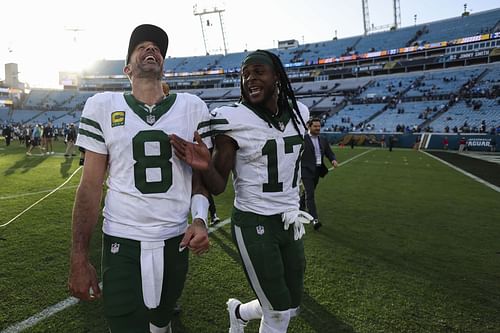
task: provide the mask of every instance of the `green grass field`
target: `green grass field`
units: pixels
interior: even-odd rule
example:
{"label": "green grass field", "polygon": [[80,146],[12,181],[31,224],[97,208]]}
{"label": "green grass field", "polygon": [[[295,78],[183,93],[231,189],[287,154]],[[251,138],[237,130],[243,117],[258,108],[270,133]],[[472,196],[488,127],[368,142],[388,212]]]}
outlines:
{"label": "green grass field", "polygon": [[[500,193],[480,184],[420,152],[405,150],[386,151],[357,149],[335,149],[339,162],[348,161],[321,181],[317,190],[317,203],[323,227],[316,233],[309,225],[305,239],[307,266],[302,313],[290,323],[289,333],[333,332],[500,332]],[[6,226],[0,227],[0,332],[68,298],[66,285],[70,242],[71,212],[75,191],[82,171],[78,171],[68,183]],[[192,256],[187,284],[180,300],[183,310],[173,323],[174,333],[212,333],[227,332],[228,322],[225,303],[230,296],[246,301],[253,298],[240,266],[237,251],[231,240],[230,229],[227,225],[210,234],[212,247],[209,253],[200,257]],[[59,154],[48,157],[36,156],[27,157],[16,141],[11,147],[0,149],[0,225],[4,224],[62,184],[78,167],[78,158],[65,158]],[[22,332],[107,333],[101,302],[92,303],[77,303],[43,320]],[[216,199],[219,215],[224,219],[230,215],[233,195],[230,189]],[[98,268],[100,260],[100,230],[96,230],[92,246],[92,259]],[[258,332],[258,323],[250,323],[246,332]],[[60,142],[55,151],[62,153],[65,148]]]}

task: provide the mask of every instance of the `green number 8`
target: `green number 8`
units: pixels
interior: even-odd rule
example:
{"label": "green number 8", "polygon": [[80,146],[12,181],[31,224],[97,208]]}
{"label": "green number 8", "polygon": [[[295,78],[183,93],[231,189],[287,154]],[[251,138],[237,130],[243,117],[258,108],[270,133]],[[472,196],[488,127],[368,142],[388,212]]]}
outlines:
{"label": "green number 8", "polygon": [[[172,157],[172,150],[169,138],[165,132],[157,130],[140,131],[132,140],[133,153],[133,157],[136,162],[134,165],[134,179],[136,188],[143,194],[160,193],[164,193],[168,191],[172,184],[172,164],[170,160]],[[161,181],[156,181],[148,182],[146,178],[146,170],[149,168],[159,168],[161,172]],[[145,142],[157,142],[159,145],[159,155],[146,155],[145,146]]]}

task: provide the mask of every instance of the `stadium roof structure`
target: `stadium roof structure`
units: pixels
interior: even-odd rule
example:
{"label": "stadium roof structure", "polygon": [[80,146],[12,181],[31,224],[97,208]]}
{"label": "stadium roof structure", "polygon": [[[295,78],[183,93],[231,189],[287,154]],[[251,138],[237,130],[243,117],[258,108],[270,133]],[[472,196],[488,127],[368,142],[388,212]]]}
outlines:
{"label": "stadium roof structure", "polygon": [[[389,31],[332,40],[309,43],[293,48],[282,49],[278,48],[268,49],[280,57],[285,66],[289,68],[345,61],[389,55],[402,54],[422,50],[444,47],[450,45],[488,39],[500,38],[500,8],[499,8],[464,16],[456,17]],[[226,54],[199,56],[175,57],[168,57],[165,62],[164,69],[166,77],[220,74],[239,72],[240,63],[247,53],[246,51]],[[125,78],[123,72],[124,60],[100,60],[82,72],[82,77],[89,78]]]}

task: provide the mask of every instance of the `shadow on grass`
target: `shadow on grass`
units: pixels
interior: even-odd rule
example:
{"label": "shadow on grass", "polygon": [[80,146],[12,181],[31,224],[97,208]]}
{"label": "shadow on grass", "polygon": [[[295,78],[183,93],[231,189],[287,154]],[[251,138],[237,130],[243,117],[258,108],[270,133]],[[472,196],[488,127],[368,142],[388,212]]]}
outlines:
{"label": "shadow on grass", "polygon": [[[301,308],[300,317],[312,328],[317,332],[325,333],[330,332],[352,333],[355,332],[353,328],[340,320],[326,308],[315,300],[315,299],[308,294],[304,292]],[[237,251],[226,243],[228,242],[232,242],[231,234],[224,229],[219,229],[217,234],[212,233],[210,236],[213,242],[220,246],[223,251],[237,263],[241,265],[240,257]]]}
{"label": "shadow on grass", "polygon": [[60,165],[60,173],[63,179],[69,177],[69,171],[72,165],[73,160],[73,156],[65,156],[64,160],[62,161]]}
{"label": "shadow on grass", "polygon": [[9,176],[13,174],[18,170],[21,169],[21,173],[25,173],[36,167],[43,162],[44,162],[47,157],[43,155],[43,156],[30,157],[26,156],[19,160],[6,170],[5,170],[4,174],[5,176]]}

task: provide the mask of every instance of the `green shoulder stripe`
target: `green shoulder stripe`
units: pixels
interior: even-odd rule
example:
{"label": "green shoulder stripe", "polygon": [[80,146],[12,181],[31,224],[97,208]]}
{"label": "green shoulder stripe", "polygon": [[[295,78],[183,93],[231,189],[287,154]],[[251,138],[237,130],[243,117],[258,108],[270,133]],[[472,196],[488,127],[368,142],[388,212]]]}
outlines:
{"label": "green shoulder stripe", "polygon": [[201,138],[212,137],[214,137],[220,134],[223,134],[232,130],[212,130],[201,134]]}
{"label": "green shoulder stripe", "polygon": [[81,117],[80,122],[93,127],[97,129],[102,132],[102,131],[101,127],[99,123],[91,119],[83,117]]}
{"label": "green shoulder stripe", "polygon": [[103,137],[99,135],[86,130],[80,128],[78,132],[80,134],[85,136],[90,137],[96,140],[104,143],[105,141]]}
{"label": "green shoulder stripe", "polygon": [[211,120],[200,122],[197,128],[198,130],[204,127],[206,127],[216,125],[229,124],[228,120],[226,119],[211,119]]}

